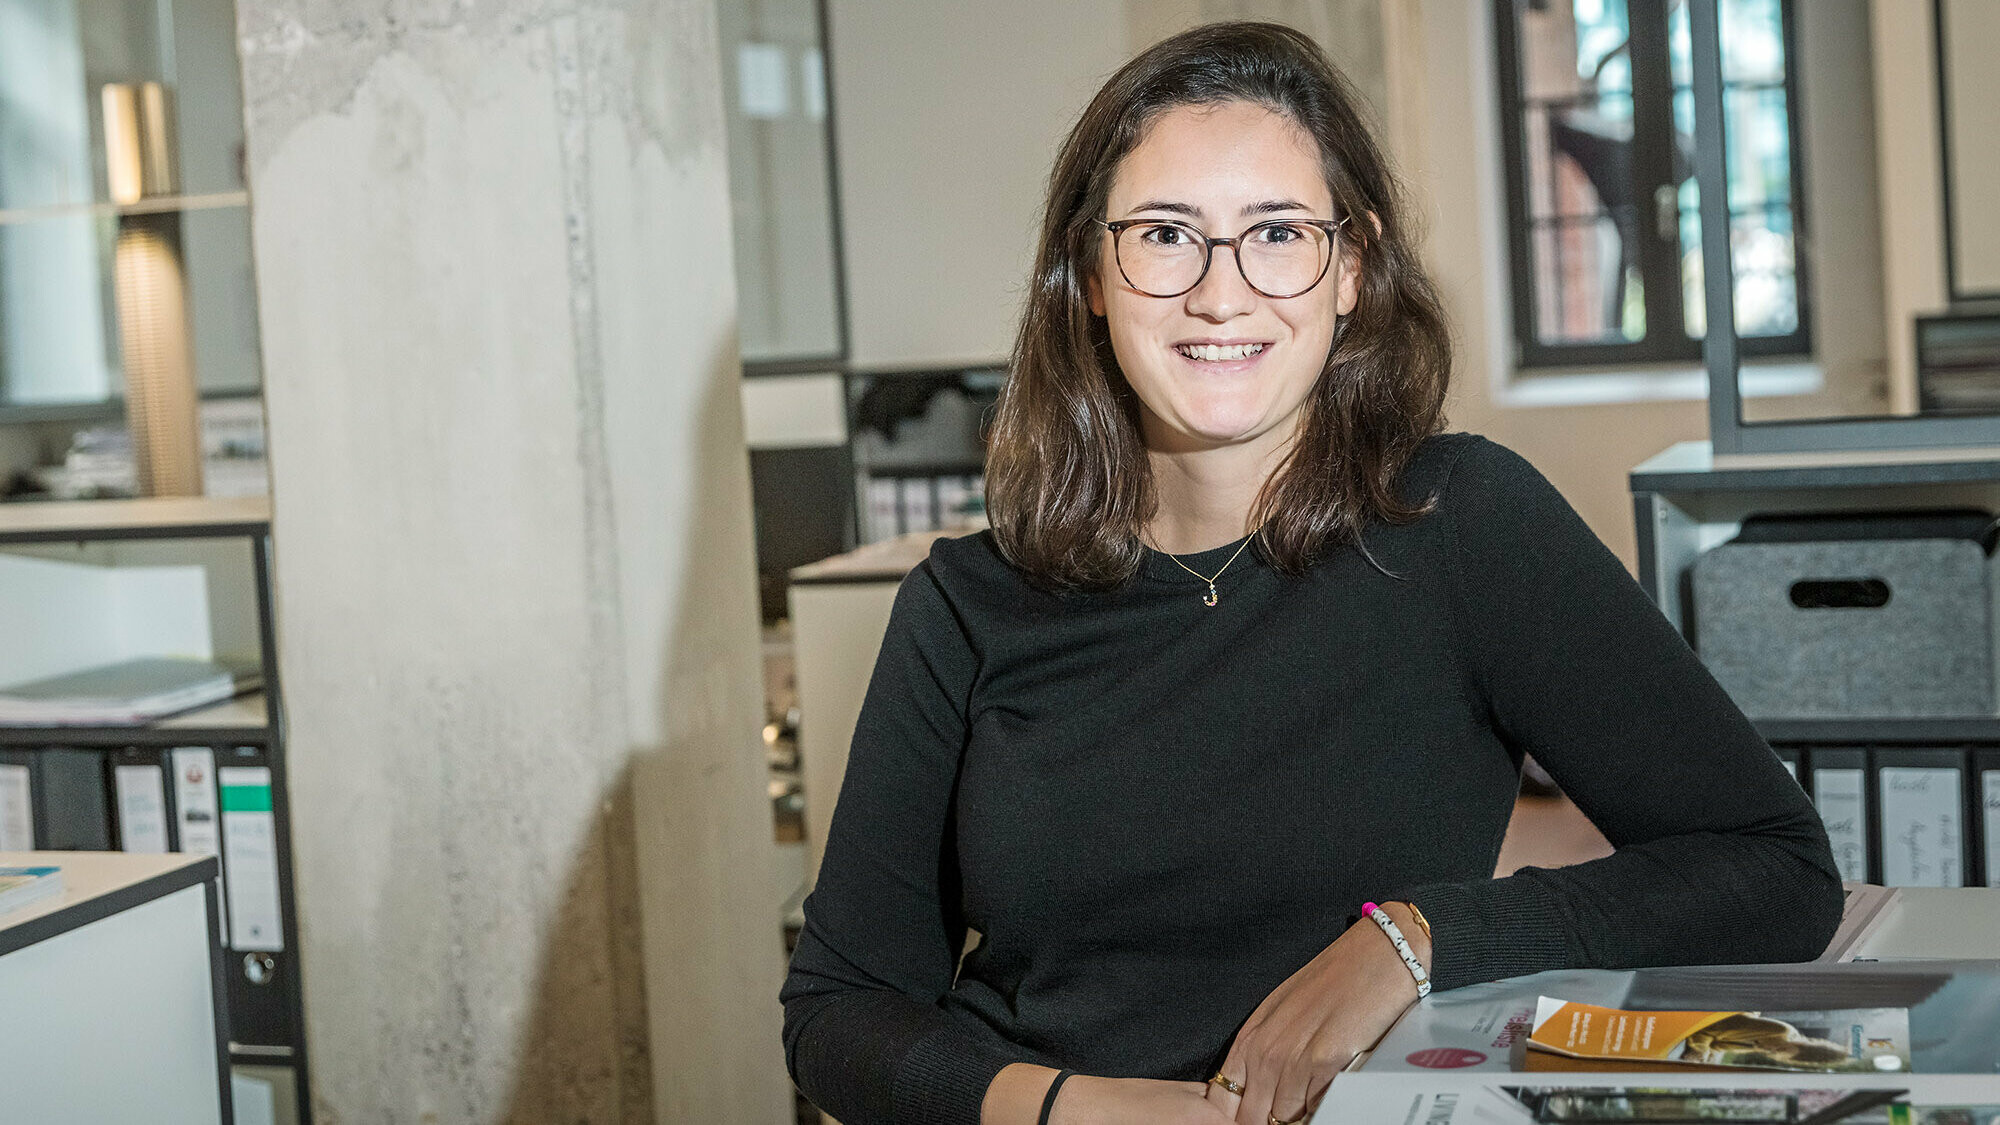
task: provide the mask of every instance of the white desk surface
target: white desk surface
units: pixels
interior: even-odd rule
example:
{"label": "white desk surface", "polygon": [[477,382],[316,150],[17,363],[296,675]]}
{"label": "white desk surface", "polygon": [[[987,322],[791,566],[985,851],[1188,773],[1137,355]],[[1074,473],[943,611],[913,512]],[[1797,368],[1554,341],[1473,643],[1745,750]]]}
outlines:
{"label": "white desk surface", "polygon": [[119,852],[0,852],[0,867],[59,866],[64,887],[59,893],[0,914],[0,933],[33,920],[187,867],[208,861],[214,857],[186,853],[142,854]]}
{"label": "white desk surface", "polygon": [[1858,958],[1885,960],[1912,959],[2000,959],[2000,888],[1902,888],[1878,928],[1864,939],[1857,950]]}

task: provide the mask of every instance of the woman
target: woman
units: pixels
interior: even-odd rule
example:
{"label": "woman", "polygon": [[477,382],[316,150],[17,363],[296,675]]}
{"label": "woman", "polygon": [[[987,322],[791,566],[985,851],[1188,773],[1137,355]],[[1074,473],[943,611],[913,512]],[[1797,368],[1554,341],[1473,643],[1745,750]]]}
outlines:
{"label": "woman", "polygon": [[[1440,434],[1450,349],[1437,301],[1418,267],[1394,185],[1343,81],[1306,37],[1272,24],[1221,24],[1178,35],[1135,57],[1094,98],[1058,155],[1028,304],[989,448],[990,533],[942,542],[902,586],[854,738],[852,757],[784,995],[788,1064],[805,1094],[847,1125],[889,1123],[1269,1125],[1303,1118],[1337,1070],[1382,1033],[1421,992],[1560,967],[1809,959],[1837,924],[1841,893],[1822,827],[1796,784],[1623,569],[1531,466],[1483,438]],[[1596,863],[1491,878],[1525,752],[1543,762],[1617,847]]]}

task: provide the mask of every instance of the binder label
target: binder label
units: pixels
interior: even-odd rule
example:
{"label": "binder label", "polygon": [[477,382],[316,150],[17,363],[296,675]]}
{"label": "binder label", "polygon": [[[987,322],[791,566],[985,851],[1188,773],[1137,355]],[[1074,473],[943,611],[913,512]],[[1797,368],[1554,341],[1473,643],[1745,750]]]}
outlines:
{"label": "binder label", "polygon": [[1814,799],[1823,821],[1841,879],[1850,882],[1867,882],[1867,847],[1868,831],[1863,770],[1858,769],[1818,769],[1813,771]]}
{"label": "binder label", "polygon": [[119,765],[114,767],[113,780],[117,805],[120,848],[127,852],[160,854],[169,851],[163,777],[158,767],[151,765]]}
{"label": "binder label", "polygon": [[34,827],[31,800],[29,766],[17,764],[0,765],[0,851],[34,851]]}
{"label": "binder label", "polygon": [[2000,769],[1984,771],[1982,801],[1985,848],[1985,861],[1986,885],[2000,888]]}
{"label": "binder label", "polygon": [[229,897],[230,945],[238,951],[282,951],[283,943],[271,774],[267,767],[222,767],[218,772],[223,843],[231,893]]}
{"label": "binder label", "polygon": [[[214,856],[221,856],[218,802],[212,749],[203,747],[174,749],[171,753],[179,850],[185,853]],[[218,939],[227,941],[228,880],[226,871],[218,883],[219,927]]]}
{"label": "binder label", "polygon": [[1880,768],[1884,885],[1954,887],[1964,885],[1960,774],[1956,768],[1884,767]]}

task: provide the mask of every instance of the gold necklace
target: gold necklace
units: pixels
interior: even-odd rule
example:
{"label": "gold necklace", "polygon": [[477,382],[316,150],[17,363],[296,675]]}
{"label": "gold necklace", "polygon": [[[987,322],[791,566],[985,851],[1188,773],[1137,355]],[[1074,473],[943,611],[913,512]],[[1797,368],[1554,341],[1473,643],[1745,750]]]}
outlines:
{"label": "gold necklace", "polygon": [[1237,558],[1255,537],[1256,532],[1252,532],[1231,556],[1228,561],[1211,576],[1203,576],[1171,553],[1160,551],[1183,569],[1208,584],[1208,592],[1202,602],[1207,606],[1212,607],[1218,604],[1219,598],[1215,584],[1217,580]]}

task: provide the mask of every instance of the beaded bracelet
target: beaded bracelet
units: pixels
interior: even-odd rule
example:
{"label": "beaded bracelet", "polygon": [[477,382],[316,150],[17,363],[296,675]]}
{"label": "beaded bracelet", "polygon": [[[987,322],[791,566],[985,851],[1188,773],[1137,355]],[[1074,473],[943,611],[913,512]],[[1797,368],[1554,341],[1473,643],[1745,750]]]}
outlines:
{"label": "beaded bracelet", "polygon": [[1410,972],[1416,984],[1419,1000],[1427,997],[1431,990],[1429,974],[1412,950],[1397,924],[1374,902],[1364,903],[1363,911],[1383,932],[1390,941]]}
{"label": "beaded bracelet", "polygon": [[1038,1125],[1049,1125],[1050,1117],[1058,1092],[1064,1083],[1077,1072],[1071,1070],[1061,1070],[1051,1084],[1046,1094],[1038,1119]]}

